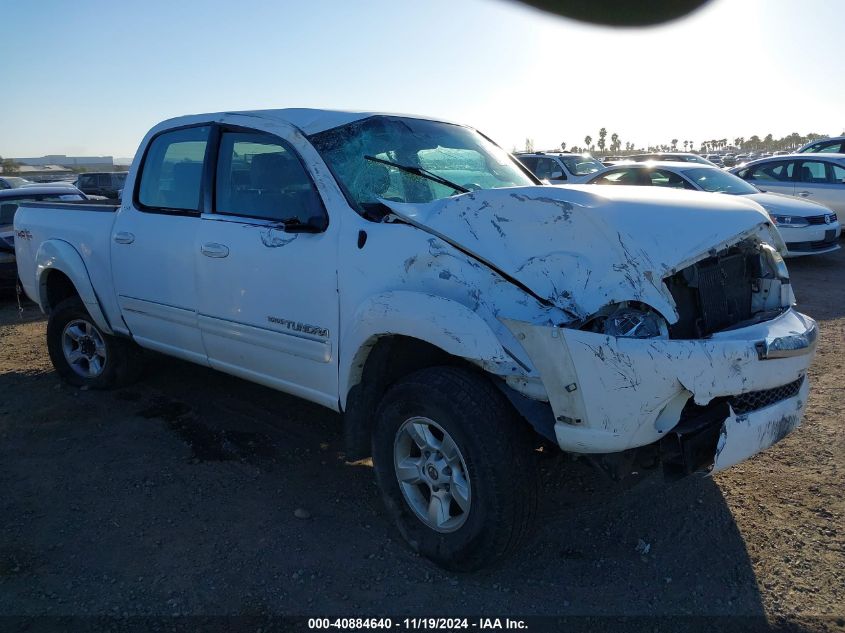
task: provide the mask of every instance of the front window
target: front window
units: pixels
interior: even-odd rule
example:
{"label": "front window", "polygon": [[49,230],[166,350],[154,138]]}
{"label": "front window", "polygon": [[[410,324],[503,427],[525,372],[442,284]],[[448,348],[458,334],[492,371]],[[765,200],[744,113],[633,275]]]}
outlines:
{"label": "front window", "polygon": [[682,173],[703,191],[742,195],[759,193],[758,189],[736,176],[718,169],[706,168],[696,168],[686,170]]}
{"label": "front window", "polygon": [[[448,181],[465,190],[472,190],[531,185],[536,184],[506,152],[472,129],[456,125],[426,120],[384,116],[376,116],[311,135],[309,139],[340,182],[354,206],[364,213],[380,204],[379,199],[412,203],[427,202],[448,197],[461,192],[441,181]],[[408,169],[432,175],[434,179],[412,173]],[[384,163],[394,163],[403,169]]]}
{"label": "front window", "polygon": [[592,174],[604,169],[604,165],[599,161],[591,156],[562,156],[561,159],[566,166],[569,172],[577,176]]}

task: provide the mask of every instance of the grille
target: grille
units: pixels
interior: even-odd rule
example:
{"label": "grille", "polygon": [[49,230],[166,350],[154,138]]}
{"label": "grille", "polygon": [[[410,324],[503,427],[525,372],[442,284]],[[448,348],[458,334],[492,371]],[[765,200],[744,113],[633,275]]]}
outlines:
{"label": "grille", "polygon": [[[825,215],[821,215],[817,216],[806,217],[807,222],[812,225],[818,225],[825,224]],[[837,214],[827,214],[831,216],[831,223],[837,220]]]}
{"label": "grille", "polygon": [[728,398],[729,402],[735,413],[739,415],[748,413],[771,405],[793,397],[798,394],[804,379],[804,375],[798,379],[785,385],[771,389],[746,393]]}

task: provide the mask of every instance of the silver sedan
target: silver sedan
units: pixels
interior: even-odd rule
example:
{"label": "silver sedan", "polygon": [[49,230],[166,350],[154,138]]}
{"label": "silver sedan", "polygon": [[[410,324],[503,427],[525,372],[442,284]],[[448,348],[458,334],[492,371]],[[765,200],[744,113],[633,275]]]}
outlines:
{"label": "silver sedan", "polygon": [[795,155],[777,156],[750,162],[730,171],[753,185],[762,191],[778,193],[797,197],[822,204],[841,215],[845,214],[845,155],[826,153],[804,153]]}
{"label": "silver sedan", "polygon": [[667,162],[652,162],[635,164],[619,165],[605,169],[590,180],[588,184],[611,185],[637,185],[658,186],[744,196],[762,206],[777,227],[788,249],[786,255],[792,257],[803,255],[827,253],[839,249],[838,240],[842,231],[836,214],[824,206],[789,196],[763,192],[734,175],[716,167],[696,164]]}

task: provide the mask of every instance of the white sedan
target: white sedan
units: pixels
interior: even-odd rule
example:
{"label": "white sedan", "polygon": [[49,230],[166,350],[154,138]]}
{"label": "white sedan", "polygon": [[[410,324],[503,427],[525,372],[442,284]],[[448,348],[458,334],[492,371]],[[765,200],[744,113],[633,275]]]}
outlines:
{"label": "white sedan", "polygon": [[803,255],[828,253],[839,249],[840,225],[836,213],[823,205],[786,195],[763,192],[751,184],[732,174],[715,167],[687,163],[665,162],[650,162],[648,163],[619,165],[605,169],[590,180],[588,184],[611,185],[639,185],[668,187],[745,196],[761,205],[777,226],[788,249],[786,256],[794,257]]}

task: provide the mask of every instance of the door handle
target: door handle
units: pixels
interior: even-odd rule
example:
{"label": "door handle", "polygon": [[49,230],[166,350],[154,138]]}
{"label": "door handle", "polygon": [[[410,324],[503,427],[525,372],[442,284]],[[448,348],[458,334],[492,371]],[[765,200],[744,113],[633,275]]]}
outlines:
{"label": "door handle", "polygon": [[811,195],[811,192],[807,191],[800,191],[799,193],[798,191],[798,196],[803,197],[807,197]]}
{"label": "door handle", "polygon": [[114,242],[121,244],[130,244],[134,242],[135,238],[134,234],[127,232],[117,232],[114,236]]}
{"label": "door handle", "polygon": [[229,250],[227,246],[219,243],[206,243],[201,246],[201,251],[204,256],[215,258],[224,258],[228,256]]}

